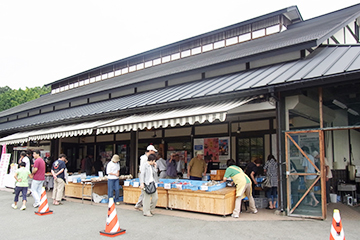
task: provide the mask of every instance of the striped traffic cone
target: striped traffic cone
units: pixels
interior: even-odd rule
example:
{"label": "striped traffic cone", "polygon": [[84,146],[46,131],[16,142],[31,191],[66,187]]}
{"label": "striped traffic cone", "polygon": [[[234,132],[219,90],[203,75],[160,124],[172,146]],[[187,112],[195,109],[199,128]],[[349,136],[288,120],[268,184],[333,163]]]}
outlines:
{"label": "striped traffic cone", "polygon": [[125,233],[126,231],[125,229],[121,230],[119,224],[118,220],[115,206],[113,198],[109,198],[108,216],[107,217],[105,231],[100,231],[100,235],[111,237],[114,237]]}
{"label": "striped traffic cone", "polygon": [[333,216],[332,224],[331,229],[330,236],[330,240],[345,240],[345,237],[344,232],[342,226],[340,214],[338,209],[334,209]]}
{"label": "striped traffic cone", "polygon": [[45,187],[43,187],[42,190],[42,192],[40,200],[40,205],[38,209],[38,210],[39,211],[34,213],[41,216],[44,215],[52,214],[54,212],[50,210],[49,209],[47,198]]}

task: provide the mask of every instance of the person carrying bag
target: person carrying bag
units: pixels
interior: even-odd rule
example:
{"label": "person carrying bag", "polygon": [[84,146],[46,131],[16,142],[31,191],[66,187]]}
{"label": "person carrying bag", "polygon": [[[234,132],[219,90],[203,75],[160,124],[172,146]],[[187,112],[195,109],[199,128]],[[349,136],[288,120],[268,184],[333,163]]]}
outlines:
{"label": "person carrying bag", "polygon": [[143,193],[144,193],[143,206],[143,215],[148,217],[152,217],[153,216],[153,212],[151,212],[155,209],[158,199],[158,195],[156,187],[156,183],[158,179],[156,168],[156,155],[151,153],[148,157],[148,158],[146,163],[142,164],[140,171],[140,187]]}

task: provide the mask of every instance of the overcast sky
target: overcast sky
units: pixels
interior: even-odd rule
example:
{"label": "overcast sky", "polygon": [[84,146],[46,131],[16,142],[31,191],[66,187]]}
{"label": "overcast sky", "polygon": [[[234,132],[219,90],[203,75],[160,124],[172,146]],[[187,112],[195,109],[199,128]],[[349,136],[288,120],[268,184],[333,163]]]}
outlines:
{"label": "overcast sky", "polygon": [[136,1],[116,0],[64,0],[60,1],[52,0],[0,0],[0,87],[8,86],[14,89],[39,86],[82,72],[95,67],[149,50],[243,21],[291,6],[297,5],[304,20],[305,20],[359,3],[355,0],[331,1],[300,0],[296,1],[272,0],[245,1],[239,0],[183,0],[179,1],[163,0],[140,0]]}

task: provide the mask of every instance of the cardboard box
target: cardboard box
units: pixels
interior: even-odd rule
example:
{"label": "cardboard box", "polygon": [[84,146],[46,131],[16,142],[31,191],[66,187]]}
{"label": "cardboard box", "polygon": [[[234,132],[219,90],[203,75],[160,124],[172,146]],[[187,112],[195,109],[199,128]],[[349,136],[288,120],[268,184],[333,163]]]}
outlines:
{"label": "cardboard box", "polygon": [[219,181],[223,179],[224,175],[226,170],[211,170],[210,174],[210,178],[211,180],[215,180]]}

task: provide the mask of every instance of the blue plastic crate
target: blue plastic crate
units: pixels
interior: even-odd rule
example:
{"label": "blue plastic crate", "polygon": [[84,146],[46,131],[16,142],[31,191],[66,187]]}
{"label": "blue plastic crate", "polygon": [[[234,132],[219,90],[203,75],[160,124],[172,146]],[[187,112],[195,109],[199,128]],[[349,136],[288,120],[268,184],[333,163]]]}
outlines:
{"label": "blue plastic crate", "polygon": [[226,183],[224,182],[225,183],[221,183],[213,186],[209,186],[208,189],[207,191],[206,189],[207,192],[216,191],[226,187]]}
{"label": "blue plastic crate", "polygon": [[199,190],[199,186],[194,186],[189,184],[187,185],[183,185],[183,189],[189,189],[193,191],[195,191]]}

